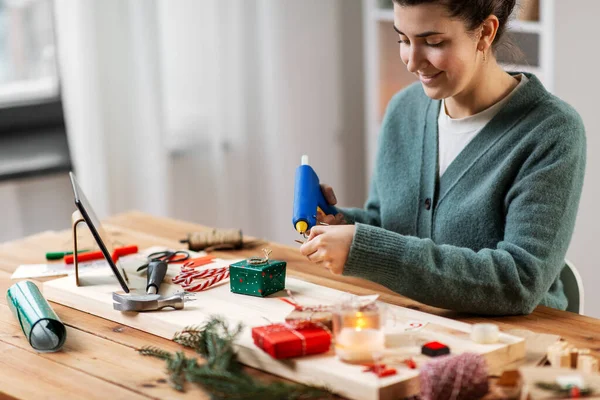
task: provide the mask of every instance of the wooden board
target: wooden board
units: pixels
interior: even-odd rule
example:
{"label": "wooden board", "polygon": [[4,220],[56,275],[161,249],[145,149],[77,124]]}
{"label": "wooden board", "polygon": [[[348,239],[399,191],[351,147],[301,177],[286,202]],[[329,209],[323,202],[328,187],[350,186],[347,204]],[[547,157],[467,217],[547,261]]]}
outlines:
{"label": "wooden board", "polygon": [[[200,324],[213,314],[225,315],[232,323],[243,322],[245,328],[237,343],[240,360],[246,365],[299,382],[324,385],[343,396],[353,399],[389,399],[412,395],[418,393],[418,371],[398,366],[399,375],[379,379],[374,374],[362,372],[363,367],[341,363],[332,351],[326,354],[286,360],[275,360],[254,345],[249,328],[275,322],[281,322],[293,307],[279,299],[287,294],[283,291],[265,298],[230,293],[228,281],[196,295],[197,300],[186,304],[185,309],[179,311],[167,310],[143,313],[118,312],[112,309],[112,292],[120,289],[110,271],[94,270],[79,278],[88,286],[75,287],[73,276],[44,282],[43,292],[48,300],[74,308],[169,339],[177,332],[188,326]],[[472,352],[483,354],[491,368],[507,364],[525,357],[525,341],[518,337],[501,333],[501,343],[490,345],[479,345],[469,340],[470,325],[464,323],[389,304],[387,316],[390,323],[400,324],[416,320],[428,323],[418,334],[418,343],[437,340],[449,345],[453,354]],[[343,299],[346,294],[337,290],[288,277],[286,286],[300,303],[307,305],[332,304]],[[132,287],[142,289],[145,285],[145,277],[135,272],[135,265],[126,262],[126,268]],[[413,354],[419,366],[430,359],[416,354],[416,347],[389,350],[400,358]],[[167,294],[181,290],[179,286],[167,283],[176,272],[176,268],[169,268],[169,274],[161,288],[161,294]],[[232,261],[218,260],[211,267],[227,265]]]}

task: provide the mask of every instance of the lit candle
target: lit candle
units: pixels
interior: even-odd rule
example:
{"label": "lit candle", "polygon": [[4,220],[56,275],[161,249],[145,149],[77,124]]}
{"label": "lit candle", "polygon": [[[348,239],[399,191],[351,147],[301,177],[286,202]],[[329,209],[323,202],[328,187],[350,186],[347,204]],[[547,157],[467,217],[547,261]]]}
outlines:
{"label": "lit candle", "polygon": [[382,330],[378,329],[362,329],[358,327],[354,328],[345,327],[341,329],[336,338],[335,345],[336,353],[341,360],[349,362],[363,362],[372,361],[374,353],[380,353],[384,348],[384,335]]}
{"label": "lit candle", "polygon": [[335,347],[336,353],[341,360],[352,363],[356,363],[372,361],[375,354],[380,353],[384,350],[385,344],[385,337],[384,332],[381,326],[381,314],[380,310],[376,309],[367,311],[343,310],[334,315]]}

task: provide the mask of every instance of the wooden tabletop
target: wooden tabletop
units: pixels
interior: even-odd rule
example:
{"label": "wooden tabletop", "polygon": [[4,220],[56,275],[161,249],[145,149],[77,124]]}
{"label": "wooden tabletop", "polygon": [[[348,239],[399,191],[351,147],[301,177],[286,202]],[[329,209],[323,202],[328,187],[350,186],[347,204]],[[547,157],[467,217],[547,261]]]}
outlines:
{"label": "wooden tabletop", "polygon": [[[183,350],[180,346],[171,341],[63,306],[52,303],[52,307],[67,327],[67,340],[61,352],[40,354],[31,348],[6,303],[6,295],[1,295],[0,301],[0,394],[20,398],[48,398],[71,397],[76,393],[77,397],[95,399],[182,398],[209,399],[197,386],[187,385],[185,394],[176,392],[167,384],[164,361],[140,356],[134,349],[150,344],[171,352]],[[495,322],[502,330],[525,329],[540,333],[557,334],[577,347],[589,348],[596,357],[600,356],[600,320],[539,306],[531,315],[523,316],[485,318],[429,307],[396,294],[382,286],[360,279],[333,276],[329,272],[307,262],[294,243],[287,245],[268,243],[274,258],[286,260],[288,274],[314,283],[357,294],[380,293],[382,301],[470,323],[481,322]],[[187,233],[209,229],[196,224],[151,216],[140,212],[130,212],[106,219],[105,227],[119,244],[136,244],[141,248],[159,245],[180,248],[179,239],[185,238]],[[71,230],[59,232],[50,231],[0,245],[0,288],[4,294],[15,281],[10,280],[11,273],[21,264],[45,263],[45,252],[72,249]],[[256,249],[231,252],[214,252],[218,257],[235,258],[258,254]],[[279,378],[247,368],[249,372],[259,378],[267,381]],[[91,238],[84,235],[79,239],[92,245]],[[190,350],[184,350],[190,355],[195,355]]]}

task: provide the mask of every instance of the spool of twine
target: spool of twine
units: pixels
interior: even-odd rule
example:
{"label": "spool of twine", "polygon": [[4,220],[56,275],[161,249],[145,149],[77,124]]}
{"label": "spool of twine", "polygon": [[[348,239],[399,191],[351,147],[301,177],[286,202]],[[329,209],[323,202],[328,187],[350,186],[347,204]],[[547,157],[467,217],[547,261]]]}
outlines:
{"label": "spool of twine", "polygon": [[485,395],[489,389],[488,378],[488,370],[485,360],[481,355],[472,353],[464,353],[460,355],[441,357],[424,365],[421,369],[420,376],[421,400],[468,400],[479,399]]}
{"label": "spool of twine", "polygon": [[230,249],[239,249],[243,247],[243,235],[241,230],[235,229],[214,229],[208,231],[189,233],[187,239],[181,240],[181,243],[188,243],[189,249],[193,251],[199,251],[203,250],[208,251]]}

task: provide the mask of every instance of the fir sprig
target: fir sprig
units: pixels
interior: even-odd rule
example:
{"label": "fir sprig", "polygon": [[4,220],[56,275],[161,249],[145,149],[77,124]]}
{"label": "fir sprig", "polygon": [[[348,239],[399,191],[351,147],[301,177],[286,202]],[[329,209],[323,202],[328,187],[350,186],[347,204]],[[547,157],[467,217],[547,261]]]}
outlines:
{"label": "fir sprig", "polygon": [[[541,389],[553,392],[555,394],[564,397],[562,398],[582,397],[586,397],[590,396],[594,393],[592,389],[588,387],[581,388],[571,385],[564,387],[556,383],[539,382],[535,385]],[[575,394],[576,391],[576,396],[572,396]]]}
{"label": "fir sprig", "polygon": [[244,372],[235,352],[234,345],[235,339],[243,331],[243,326],[239,323],[233,330],[222,317],[212,316],[205,324],[199,327],[189,327],[175,334],[173,340],[183,346],[194,349],[206,362],[198,365],[196,358],[187,358],[183,352],[172,354],[154,347],[145,347],[138,350],[142,355],[155,357],[166,361],[171,384],[177,391],[183,391],[186,381],[198,384],[207,390],[214,400],[223,400],[227,399],[240,400],[254,399],[269,400],[289,399],[294,400],[329,399],[334,398],[333,394],[326,388],[281,382],[276,382],[267,384],[258,381]]}

